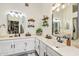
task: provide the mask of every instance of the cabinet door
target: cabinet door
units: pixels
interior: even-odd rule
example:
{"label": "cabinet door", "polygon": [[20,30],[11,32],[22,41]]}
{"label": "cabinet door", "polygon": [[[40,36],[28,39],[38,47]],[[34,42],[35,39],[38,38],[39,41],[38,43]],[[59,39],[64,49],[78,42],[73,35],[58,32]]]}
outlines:
{"label": "cabinet door", "polygon": [[40,50],[39,52],[40,48],[40,41],[37,39],[35,39],[35,49],[37,52],[39,56],[39,54]]}
{"label": "cabinet door", "polygon": [[46,45],[44,43],[40,41],[40,56],[46,56]]}
{"label": "cabinet door", "polygon": [[13,47],[12,43],[13,45],[13,41],[11,40],[8,40],[4,41],[0,41],[0,46],[1,54],[0,55],[9,55],[14,53]]}
{"label": "cabinet door", "polygon": [[14,44],[15,44],[14,48],[14,52],[17,53],[24,52],[25,46],[25,39],[16,39],[15,41],[14,39]]}
{"label": "cabinet door", "polygon": [[49,47],[47,47],[47,55],[50,56],[61,56],[61,55],[51,48]]}
{"label": "cabinet door", "polygon": [[26,48],[25,46],[26,50],[27,51],[35,50],[35,38],[28,38],[25,40],[25,44]]}
{"label": "cabinet door", "polygon": [[47,56],[53,56],[51,53],[47,52]]}

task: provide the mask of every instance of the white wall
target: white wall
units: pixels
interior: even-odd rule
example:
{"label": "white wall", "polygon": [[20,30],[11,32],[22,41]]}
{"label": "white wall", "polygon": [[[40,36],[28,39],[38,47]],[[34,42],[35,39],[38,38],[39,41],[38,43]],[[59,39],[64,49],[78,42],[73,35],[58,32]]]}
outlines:
{"label": "white wall", "polygon": [[[24,3],[7,3],[9,4],[6,3],[2,4],[4,3],[0,3],[0,24],[6,24],[7,27],[7,17],[6,16],[7,12],[14,10],[20,11],[24,13],[26,16],[26,22],[27,20],[27,19],[32,18],[36,19],[35,20],[35,27],[36,28],[32,29],[33,28],[29,29],[27,27],[28,24],[26,24],[26,30],[25,28],[26,31],[24,32],[28,32],[29,31],[33,34],[35,34],[36,29],[40,27],[43,28],[43,35],[50,34],[52,34],[52,4],[50,3],[31,3],[30,2],[29,7],[25,7]],[[72,6],[70,3],[70,5],[65,8],[65,9],[58,12],[54,12],[53,15],[54,13],[54,17],[60,18],[62,22],[61,27],[61,31],[64,31],[65,30],[66,32],[65,27],[65,22],[69,22],[70,26],[69,25],[70,29],[68,30],[67,31],[72,33],[72,18],[73,16],[77,16],[77,13],[73,14],[72,13]],[[42,21],[43,15],[47,15],[49,17],[48,22],[49,23],[49,27],[42,27]],[[5,32],[7,32],[7,28],[6,26]]]}
{"label": "white wall", "polygon": [[[2,24],[6,24],[5,34],[7,31],[7,13],[13,10],[21,11],[22,12],[26,15],[26,22],[27,20],[27,19],[32,18],[34,18],[36,22],[35,21],[35,25],[36,27],[34,28],[38,28],[37,27],[39,23],[40,17],[39,15],[42,13],[40,13],[41,7],[40,9],[40,4],[35,4],[37,3],[33,4],[29,4],[29,7],[25,7],[25,4],[23,3],[0,3],[0,26]],[[26,26],[26,31],[24,32],[28,32],[28,30],[31,30],[29,31],[33,33],[31,34],[35,34],[34,30],[35,32],[36,29],[28,29],[27,27],[28,23]]]}
{"label": "white wall", "polygon": [[51,35],[52,33],[52,4],[50,3],[46,3],[42,4],[41,18],[42,17],[43,19],[43,15],[45,15],[49,17],[48,21],[49,25],[48,27],[42,27],[43,29],[43,35],[45,36],[47,34]]}

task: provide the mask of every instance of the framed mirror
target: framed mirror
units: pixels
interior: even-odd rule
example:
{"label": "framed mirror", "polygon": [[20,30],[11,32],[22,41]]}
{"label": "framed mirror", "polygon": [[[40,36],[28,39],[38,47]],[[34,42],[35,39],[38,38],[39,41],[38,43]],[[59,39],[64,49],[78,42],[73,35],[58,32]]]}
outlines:
{"label": "framed mirror", "polygon": [[8,13],[7,16],[7,21],[8,27],[7,31],[8,29],[8,34],[17,34],[22,33],[20,34],[24,33],[24,27],[25,17],[22,15],[23,14],[15,11],[10,11],[9,15]]}
{"label": "framed mirror", "polygon": [[54,18],[52,22],[52,31],[53,33],[51,34],[59,34],[60,30],[60,20],[56,18]]}

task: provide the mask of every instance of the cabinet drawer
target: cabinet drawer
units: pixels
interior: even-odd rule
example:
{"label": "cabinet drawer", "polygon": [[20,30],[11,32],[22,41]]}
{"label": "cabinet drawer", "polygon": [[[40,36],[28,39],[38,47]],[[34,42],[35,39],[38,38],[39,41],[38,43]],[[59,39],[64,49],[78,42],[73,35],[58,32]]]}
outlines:
{"label": "cabinet drawer", "polygon": [[47,54],[51,54],[51,56],[60,56],[60,54],[56,52],[56,51],[49,47],[47,47]]}

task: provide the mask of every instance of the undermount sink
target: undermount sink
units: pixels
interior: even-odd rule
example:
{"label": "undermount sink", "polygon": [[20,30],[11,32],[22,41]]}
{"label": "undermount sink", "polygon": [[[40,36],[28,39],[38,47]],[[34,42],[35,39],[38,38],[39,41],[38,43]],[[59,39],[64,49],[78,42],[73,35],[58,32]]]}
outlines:
{"label": "undermount sink", "polygon": [[55,47],[56,48],[62,48],[66,46],[64,45],[66,44],[62,43],[52,40],[48,40],[48,43]]}
{"label": "undermount sink", "polygon": [[62,44],[54,46],[57,48],[62,48],[66,46],[64,45],[60,45]]}

